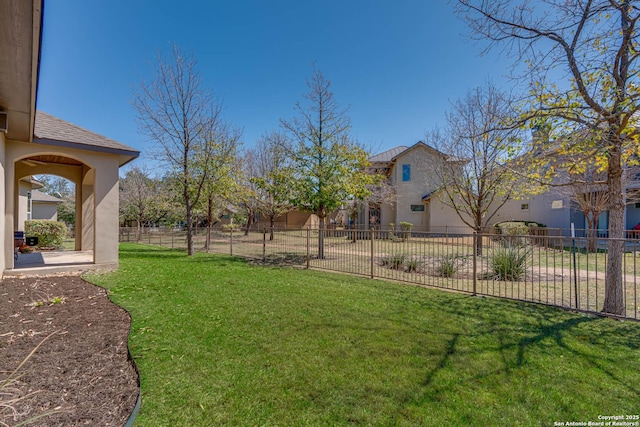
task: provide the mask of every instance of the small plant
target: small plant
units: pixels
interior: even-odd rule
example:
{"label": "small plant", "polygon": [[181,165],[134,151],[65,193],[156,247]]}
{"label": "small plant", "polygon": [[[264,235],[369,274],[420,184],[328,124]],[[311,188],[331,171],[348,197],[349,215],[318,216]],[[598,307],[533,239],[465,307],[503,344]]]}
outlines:
{"label": "small plant", "polygon": [[65,297],[55,296],[49,300],[50,305],[58,304],[62,304],[66,302],[66,298]]}
{"label": "small plant", "polygon": [[438,276],[443,277],[449,278],[453,277],[458,270],[459,266],[457,260],[458,257],[454,255],[447,255],[440,260],[440,264],[436,268],[436,272]]}
{"label": "small plant", "polygon": [[25,244],[26,243],[22,243],[22,244],[18,249],[20,253],[29,253],[33,252],[33,249]]}
{"label": "small plant", "polygon": [[404,264],[406,258],[406,254],[396,254],[391,256],[383,258],[382,261],[382,265],[392,269],[394,269],[398,270],[402,268]]}
{"label": "small plant", "polygon": [[521,279],[525,276],[527,263],[530,254],[530,250],[524,250],[520,248],[511,246],[504,246],[494,250],[490,259],[490,271],[487,275],[498,280],[517,281]]}
{"label": "small plant", "polygon": [[405,271],[409,273],[416,272],[418,271],[419,261],[414,258],[410,258],[405,260]]}

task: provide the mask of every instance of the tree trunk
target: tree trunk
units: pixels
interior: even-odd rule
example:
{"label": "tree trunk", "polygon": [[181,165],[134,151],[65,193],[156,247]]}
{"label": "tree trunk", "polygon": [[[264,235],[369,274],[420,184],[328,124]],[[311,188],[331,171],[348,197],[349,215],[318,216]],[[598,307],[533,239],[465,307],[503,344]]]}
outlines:
{"label": "tree trunk", "polygon": [[211,197],[208,198],[207,215],[207,230],[204,248],[207,252],[210,248],[211,236],[211,230],[213,223],[213,202]]}
{"label": "tree trunk", "polygon": [[476,256],[482,256],[483,250],[483,239],[481,234],[482,232],[482,212],[479,208],[476,213],[475,224],[475,231],[477,236],[475,244],[475,252]]}
{"label": "tree trunk", "polygon": [[319,225],[318,248],[318,259],[324,259],[324,242],[325,222],[325,218],[323,214],[322,214],[324,210],[322,210],[317,214],[319,218]]}
{"label": "tree trunk", "polygon": [[352,213],[353,228],[352,235],[352,243],[356,243],[357,241],[357,234],[358,230],[357,219],[357,211],[354,207],[354,211]]}
{"label": "tree trunk", "polygon": [[137,242],[141,242],[142,238],[142,228],[141,221],[139,220],[137,220]]}
{"label": "tree trunk", "polygon": [[596,253],[597,247],[597,236],[598,220],[599,212],[592,212],[591,214],[586,216],[588,224],[588,246],[587,251]]}
{"label": "tree trunk", "polygon": [[620,147],[611,147],[608,169],[608,188],[610,195],[609,218],[609,241],[608,247],[607,270],[605,285],[605,296],[602,312],[618,315],[625,315],[624,299],[623,292],[622,260],[624,252],[624,221],[625,199],[623,184],[622,158]]}
{"label": "tree trunk", "polygon": [[186,204],[186,215],[187,247],[187,255],[192,257],[194,253],[193,234],[192,208],[189,200],[187,200],[185,204]]}
{"label": "tree trunk", "polygon": [[272,241],[274,240],[274,215],[270,216],[270,231],[269,240]]}
{"label": "tree trunk", "polygon": [[253,222],[253,214],[251,210],[248,210],[247,215],[247,219],[246,226],[244,234],[246,237],[249,233],[249,230],[251,225]]}

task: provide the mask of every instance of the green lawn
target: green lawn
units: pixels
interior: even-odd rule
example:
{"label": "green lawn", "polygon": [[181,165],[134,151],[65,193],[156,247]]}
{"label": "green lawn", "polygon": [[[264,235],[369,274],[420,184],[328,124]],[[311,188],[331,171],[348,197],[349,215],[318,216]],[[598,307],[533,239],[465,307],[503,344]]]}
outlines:
{"label": "green lawn", "polygon": [[89,276],[89,280],[108,289],[113,300],[130,311],[133,319],[130,347],[141,373],[143,404],[136,426],[379,425],[553,425],[554,421],[597,421],[598,415],[640,413],[640,323],[603,319],[530,304],[475,297],[362,278],[312,271],[253,266],[240,259],[201,253],[190,259],[183,252],[142,245],[122,244],[120,269],[114,273]]}

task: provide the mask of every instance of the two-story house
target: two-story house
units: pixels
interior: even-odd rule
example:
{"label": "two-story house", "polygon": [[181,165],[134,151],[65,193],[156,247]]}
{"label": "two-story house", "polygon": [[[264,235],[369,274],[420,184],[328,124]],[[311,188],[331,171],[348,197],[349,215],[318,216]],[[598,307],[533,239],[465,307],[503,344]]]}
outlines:
{"label": "two-story house", "polygon": [[444,232],[448,231],[461,233],[470,232],[470,228],[464,224],[453,209],[442,202],[438,194],[442,184],[440,176],[436,171],[441,162],[450,161],[446,155],[421,141],[411,146],[399,146],[375,155],[369,158],[370,167],[373,171],[386,174],[388,178],[388,184],[392,186],[395,193],[390,200],[386,200],[378,204],[371,204],[361,207],[356,226],[364,228],[374,227],[384,229],[388,228],[392,224],[398,225],[402,222],[412,223],[414,231]]}

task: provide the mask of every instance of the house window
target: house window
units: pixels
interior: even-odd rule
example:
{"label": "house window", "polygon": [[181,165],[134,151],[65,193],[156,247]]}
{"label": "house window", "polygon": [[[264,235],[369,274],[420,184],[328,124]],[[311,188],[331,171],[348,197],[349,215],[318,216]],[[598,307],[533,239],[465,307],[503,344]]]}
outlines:
{"label": "house window", "polygon": [[521,210],[524,211],[529,211],[529,205],[528,203],[524,203],[522,204],[521,205]]}
{"label": "house window", "polygon": [[425,210],[425,206],[424,204],[421,204],[417,205],[411,205],[410,207],[412,212],[424,212]]}
{"label": "house window", "polygon": [[551,208],[555,210],[556,209],[562,209],[563,207],[563,200],[554,200],[553,202],[552,200],[552,204]]}
{"label": "house window", "polygon": [[640,208],[640,202],[636,202],[635,204],[635,208]]}
{"label": "house window", "polygon": [[411,181],[411,165],[409,164],[403,164],[402,167],[402,180],[403,182],[407,182]]}

